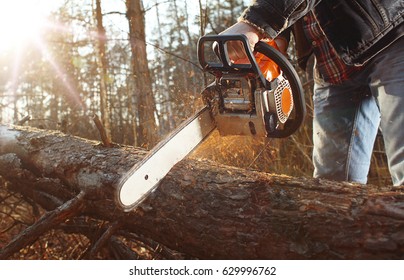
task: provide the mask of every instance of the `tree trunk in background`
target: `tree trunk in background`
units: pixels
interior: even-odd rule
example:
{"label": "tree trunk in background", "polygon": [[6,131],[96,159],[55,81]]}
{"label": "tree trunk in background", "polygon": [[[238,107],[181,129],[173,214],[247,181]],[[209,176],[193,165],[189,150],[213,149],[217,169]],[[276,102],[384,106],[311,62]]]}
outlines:
{"label": "tree trunk in background", "polygon": [[[199,69],[197,70],[192,64],[188,64],[189,69],[187,72],[189,78],[191,82],[191,86],[188,90],[188,94],[190,95],[191,101],[190,107],[195,111],[198,103],[198,97],[200,93],[196,87],[197,83],[196,75],[200,74]],[[190,30],[189,21],[189,17],[187,5],[187,2],[184,3],[185,7],[184,14],[186,19],[185,22],[185,31],[187,38],[189,42],[187,47],[189,60],[197,63],[198,59],[196,49],[197,51],[197,46],[196,42],[193,38]],[[192,5],[196,5],[193,2]],[[199,73],[195,73],[196,70]]]}
{"label": "tree trunk in background", "polygon": [[95,15],[97,26],[97,37],[98,63],[100,74],[100,89],[100,106],[101,116],[102,122],[106,132],[107,138],[111,139],[110,111],[110,105],[108,100],[107,87],[107,83],[108,71],[107,73],[108,65],[106,55],[106,33],[105,29],[103,25],[103,18],[101,4],[101,0],[96,0],[96,8]]}
{"label": "tree trunk in background", "polygon": [[[180,71],[180,77],[182,81],[175,81],[180,85],[181,91],[179,91],[179,99],[177,102],[180,104],[184,104],[183,110],[185,118],[191,115],[192,111],[190,110],[192,102],[190,100],[190,96],[193,91],[191,83],[191,79],[189,79],[189,69],[187,64],[182,61],[178,68]],[[183,35],[186,28],[184,21],[184,16],[179,16],[179,9],[177,5],[177,1],[173,0],[173,14],[175,21],[175,32],[177,33],[176,37],[178,45],[178,49],[181,54],[186,60],[190,59],[188,51],[188,47],[193,43],[188,41],[185,47],[184,40]]]}
{"label": "tree trunk in background", "polygon": [[[169,75],[170,77],[169,68],[165,66],[167,65],[167,61],[165,55],[157,48],[155,55],[160,64],[157,71],[156,76],[159,81],[157,92],[160,92],[161,103],[160,106],[161,107],[160,112],[161,117],[160,120],[160,132],[165,134],[175,128],[175,122],[172,116],[175,115],[172,108],[172,103],[169,84],[170,82]],[[157,30],[158,38],[156,38],[159,48],[164,48],[164,40],[165,38],[162,32],[162,27],[160,19],[160,13],[159,9],[158,0],[155,0],[156,12]]]}
{"label": "tree trunk in background", "polygon": [[155,102],[152,88],[152,84],[149,70],[147,57],[145,37],[145,24],[143,6],[141,0],[126,0],[127,16],[129,23],[129,35],[132,54],[132,58],[131,60],[137,105],[136,103],[138,122],[137,145],[148,148],[152,147],[156,142],[157,138],[156,131],[157,133],[155,115]]}
{"label": "tree trunk in background", "polygon": [[[200,37],[205,35],[206,31],[206,28],[208,23],[208,19],[207,6],[203,7],[201,0],[199,0],[199,19],[200,17],[199,28],[200,31],[199,35]],[[208,80],[206,72],[204,70],[203,75],[203,85],[205,88],[208,84]]]}

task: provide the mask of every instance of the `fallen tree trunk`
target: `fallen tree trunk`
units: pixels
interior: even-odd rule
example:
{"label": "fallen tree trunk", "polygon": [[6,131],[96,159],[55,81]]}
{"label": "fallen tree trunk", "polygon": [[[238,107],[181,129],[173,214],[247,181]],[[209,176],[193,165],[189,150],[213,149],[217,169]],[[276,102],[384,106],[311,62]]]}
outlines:
{"label": "fallen tree trunk", "polygon": [[[67,231],[86,232],[77,221],[85,217],[106,221],[105,232],[96,240],[92,240],[89,257],[100,247],[115,243],[122,247],[117,238],[133,234],[146,237],[191,257],[204,259],[404,259],[404,188],[367,186],[307,178],[298,178],[262,173],[220,165],[213,162],[188,158],[176,165],[161,183],[159,188],[144,201],[136,211],[125,213],[115,203],[115,189],[121,176],[147,153],[143,150],[122,146],[106,148],[95,142],[54,132],[15,127],[0,126],[0,176],[9,182],[9,186],[48,210],[64,214],[51,219],[41,218],[35,223],[48,223],[46,227],[30,226],[39,235],[38,228],[60,227]],[[21,234],[9,244],[0,250],[0,258],[9,258],[17,249],[27,245]],[[68,211],[59,209],[65,204],[77,206]]]}

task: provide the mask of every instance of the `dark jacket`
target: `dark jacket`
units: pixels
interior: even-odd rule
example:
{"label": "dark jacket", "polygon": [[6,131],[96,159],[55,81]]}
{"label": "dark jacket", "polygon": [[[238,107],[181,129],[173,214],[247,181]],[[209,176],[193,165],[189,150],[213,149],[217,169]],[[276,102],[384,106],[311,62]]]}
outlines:
{"label": "dark jacket", "polygon": [[255,0],[246,10],[242,15],[242,19],[251,23],[258,27],[272,38],[274,38],[293,24],[299,19],[311,10],[312,10],[318,21],[321,28],[331,44],[346,64],[350,65],[354,64],[361,65],[373,57],[399,38],[404,34],[404,28],[403,24],[404,18],[404,0],[288,0]]}

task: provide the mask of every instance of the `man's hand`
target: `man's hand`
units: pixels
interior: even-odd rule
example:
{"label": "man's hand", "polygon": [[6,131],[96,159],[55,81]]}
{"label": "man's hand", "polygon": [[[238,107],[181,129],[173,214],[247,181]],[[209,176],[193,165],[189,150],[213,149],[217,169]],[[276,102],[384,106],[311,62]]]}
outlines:
{"label": "man's hand", "polygon": [[[247,38],[251,49],[253,50],[255,45],[262,37],[257,29],[251,25],[243,22],[238,22],[224,31],[219,34],[222,35],[235,35],[244,34]],[[241,59],[246,58],[246,56],[243,45],[240,41],[230,41],[226,43],[229,57],[233,62]]]}
{"label": "man's hand", "polygon": [[[219,34],[223,35],[233,35],[244,34],[247,38],[251,49],[254,50],[255,45],[263,38],[262,33],[258,29],[251,25],[247,23],[243,22],[238,22],[224,31]],[[242,59],[246,58],[246,56],[243,45],[240,41],[229,41],[227,44],[227,48],[229,57],[233,62]],[[286,55],[286,51],[288,46],[288,42],[283,38],[275,38],[275,42],[276,42],[280,51]]]}

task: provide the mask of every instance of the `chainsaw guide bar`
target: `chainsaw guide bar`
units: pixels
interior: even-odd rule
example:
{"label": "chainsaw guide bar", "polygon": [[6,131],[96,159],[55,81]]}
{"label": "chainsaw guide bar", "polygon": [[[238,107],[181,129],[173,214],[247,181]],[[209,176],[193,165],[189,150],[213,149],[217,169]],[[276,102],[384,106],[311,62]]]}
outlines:
{"label": "chainsaw guide bar", "polygon": [[157,188],[159,182],[164,178],[174,165],[180,161],[190,153],[201,142],[213,131],[216,126],[210,112],[209,108],[205,106],[193,116],[184,122],[162,141],[158,144],[138,163],[127,173],[121,181],[118,191],[118,202],[125,211],[129,211],[135,208],[152,192]]}

